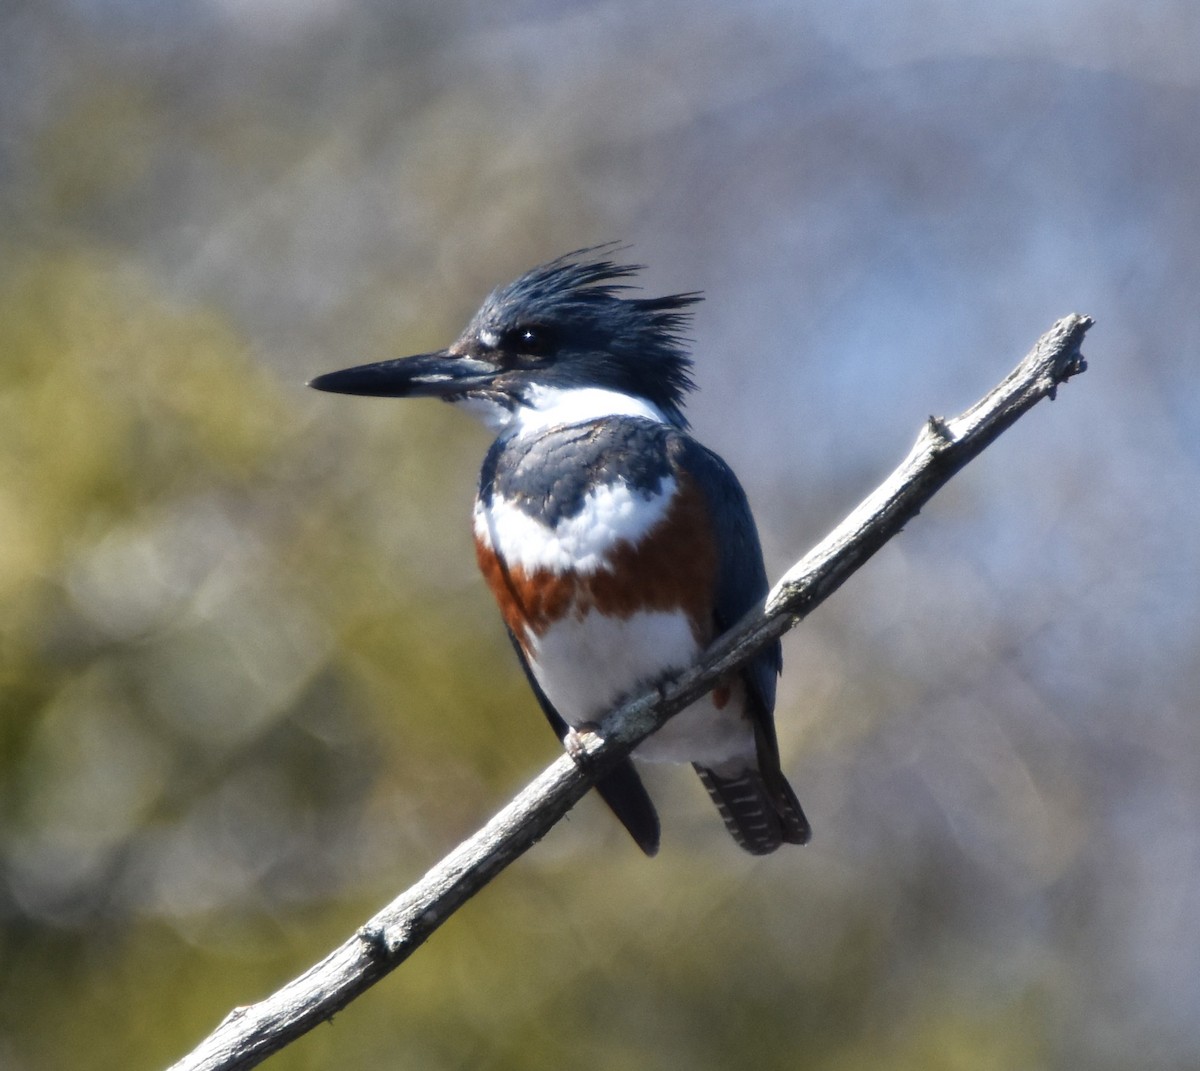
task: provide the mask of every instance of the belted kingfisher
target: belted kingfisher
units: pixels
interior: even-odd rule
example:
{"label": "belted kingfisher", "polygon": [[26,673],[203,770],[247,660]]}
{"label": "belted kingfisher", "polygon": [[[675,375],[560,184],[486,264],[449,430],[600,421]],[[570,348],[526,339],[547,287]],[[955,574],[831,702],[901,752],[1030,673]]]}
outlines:
{"label": "belted kingfisher", "polygon": [[[492,292],[457,340],[445,350],[335,371],[311,380],[316,389],[355,395],[440,398],[480,417],[497,435],[483,463],[473,515],[477,558],[537,700],[560,739],[570,746],[573,731],[589,728],[616,704],[668,672],[683,669],[766,594],[767,582],[758,535],[743,489],[728,465],[690,436],[682,408],[685,393],[693,388],[683,336],[698,292],[636,299],[627,280],[643,269],[609,260],[613,246],[599,246],[560,256]],[[782,650],[776,640],[733,677],[680,713],[633,751],[638,760],[692,763],[738,845],[756,855],[810,840],[810,826],[781,768],[772,713]],[[599,781],[597,790],[647,855],[656,854],[660,835],[657,813],[632,763],[626,760]]]}

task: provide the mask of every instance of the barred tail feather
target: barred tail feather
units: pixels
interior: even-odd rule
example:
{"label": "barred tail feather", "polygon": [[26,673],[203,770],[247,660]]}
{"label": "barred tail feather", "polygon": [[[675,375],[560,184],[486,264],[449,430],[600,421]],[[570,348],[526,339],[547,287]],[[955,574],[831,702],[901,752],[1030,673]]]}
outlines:
{"label": "barred tail feather", "polygon": [[741,847],[752,854],[761,855],[772,853],[784,843],[806,844],[811,836],[811,828],[792,789],[781,774],[770,787],[757,769],[749,768],[734,777],[722,777],[706,767],[693,765],[717,807],[730,833]]}

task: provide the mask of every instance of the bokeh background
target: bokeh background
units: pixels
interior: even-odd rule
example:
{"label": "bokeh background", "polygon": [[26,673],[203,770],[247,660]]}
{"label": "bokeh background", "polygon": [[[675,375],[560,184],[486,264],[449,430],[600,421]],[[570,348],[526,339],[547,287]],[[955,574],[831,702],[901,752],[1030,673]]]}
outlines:
{"label": "bokeh background", "polygon": [[556,753],[474,568],[467,517],[486,433],[444,406],[321,396],[303,386],[316,372],[446,344],[490,287],[553,255],[610,238],[631,241],[649,292],[705,289],[695,326],[697,432],[741,473],[776,577],[901,459],[928,414],[953,415],[993,385],[1059,315],[1093,314],[1088,373],[1016,425],[787,642],[778,723],[786,767],[817,829],[813,845],[756,862],[737,850],[689,771],[651,769],[665,847],[649,862],[590,798],[385,983],[269,1063],[276,1068],[1190,1069],[1200,1065],[1200,572],[1200,17],[1193,0],[802,3],[302,0],[0,0],[0,1068],[158,1068],[181,1056],[227,1013],[296,975],[485,820]]}

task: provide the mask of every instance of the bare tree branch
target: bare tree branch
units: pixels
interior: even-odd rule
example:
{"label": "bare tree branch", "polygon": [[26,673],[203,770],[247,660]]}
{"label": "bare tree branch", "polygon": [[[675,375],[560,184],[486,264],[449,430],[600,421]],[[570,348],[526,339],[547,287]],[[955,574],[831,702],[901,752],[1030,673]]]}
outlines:
{"label": "bare tree branch", "polygon": [[1087,367],[1079,348],[1092,319],[1073,314],[1057,322],[997,387],[958,417],[948,420],[930,418],[902,464],[818,546],[788,571],[760,606],[713,644],[697,665],[622,705],[606,717],[599,733],[583,736],[579,757],[561,756],[476,834],[468,839],[322,961],[260,1003],[234,1010],[200,1046],[172,1067],[172,1071],[230,1071],[251,1067],[334,1014],[410,956],[454,911],[542,837],[589,789],[597,777],[670,717],[714,687],[721,678],[747,661],[761,646],[793,627],[831,594],[909,520],[959,470],[1040,399],[1055,396],[1057,386]]}

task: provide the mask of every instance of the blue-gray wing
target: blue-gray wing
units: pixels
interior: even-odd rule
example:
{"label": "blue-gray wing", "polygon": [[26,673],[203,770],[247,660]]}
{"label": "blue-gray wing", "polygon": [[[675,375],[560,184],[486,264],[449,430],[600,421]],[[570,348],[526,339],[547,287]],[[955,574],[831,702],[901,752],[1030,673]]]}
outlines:
{"label": "blue-gray wing", "polygon": [[[812,830],[795,794],[782,771],[773,717],[777,679],[782,665],[781,645],[777,639],[761,650],[744,668],[742,675],[746,685],[747,712],[754,721],[758,763],[741,771],[721,771],[693,764],[733,837],[746,850],[757,855],[772,853],[784,843],[805,844]],[[718,456],[680,433],[670,447],[677,473],[688,476],[706,498],[717,550],[713,613],[714,636],[726,631],[764,598],[768,584],[757,530],[743,489],[730,468]]]}
{"label": "blue-gray wing", "polygon": [[[763,599],[769,589],[758,532],[744,491],[734,473],[721,458],[681,432],[672,443],[673,462],[686,472],[705,495],[712,520],[717,551],[717,571],[713,612],[714,636],[723,633]],[[781,643],[775,641],[764,648],[745,668],[744,676],[759,716],[773,746],[775,741],[772,716],[775,702],[776,684],[782,665]]]}

